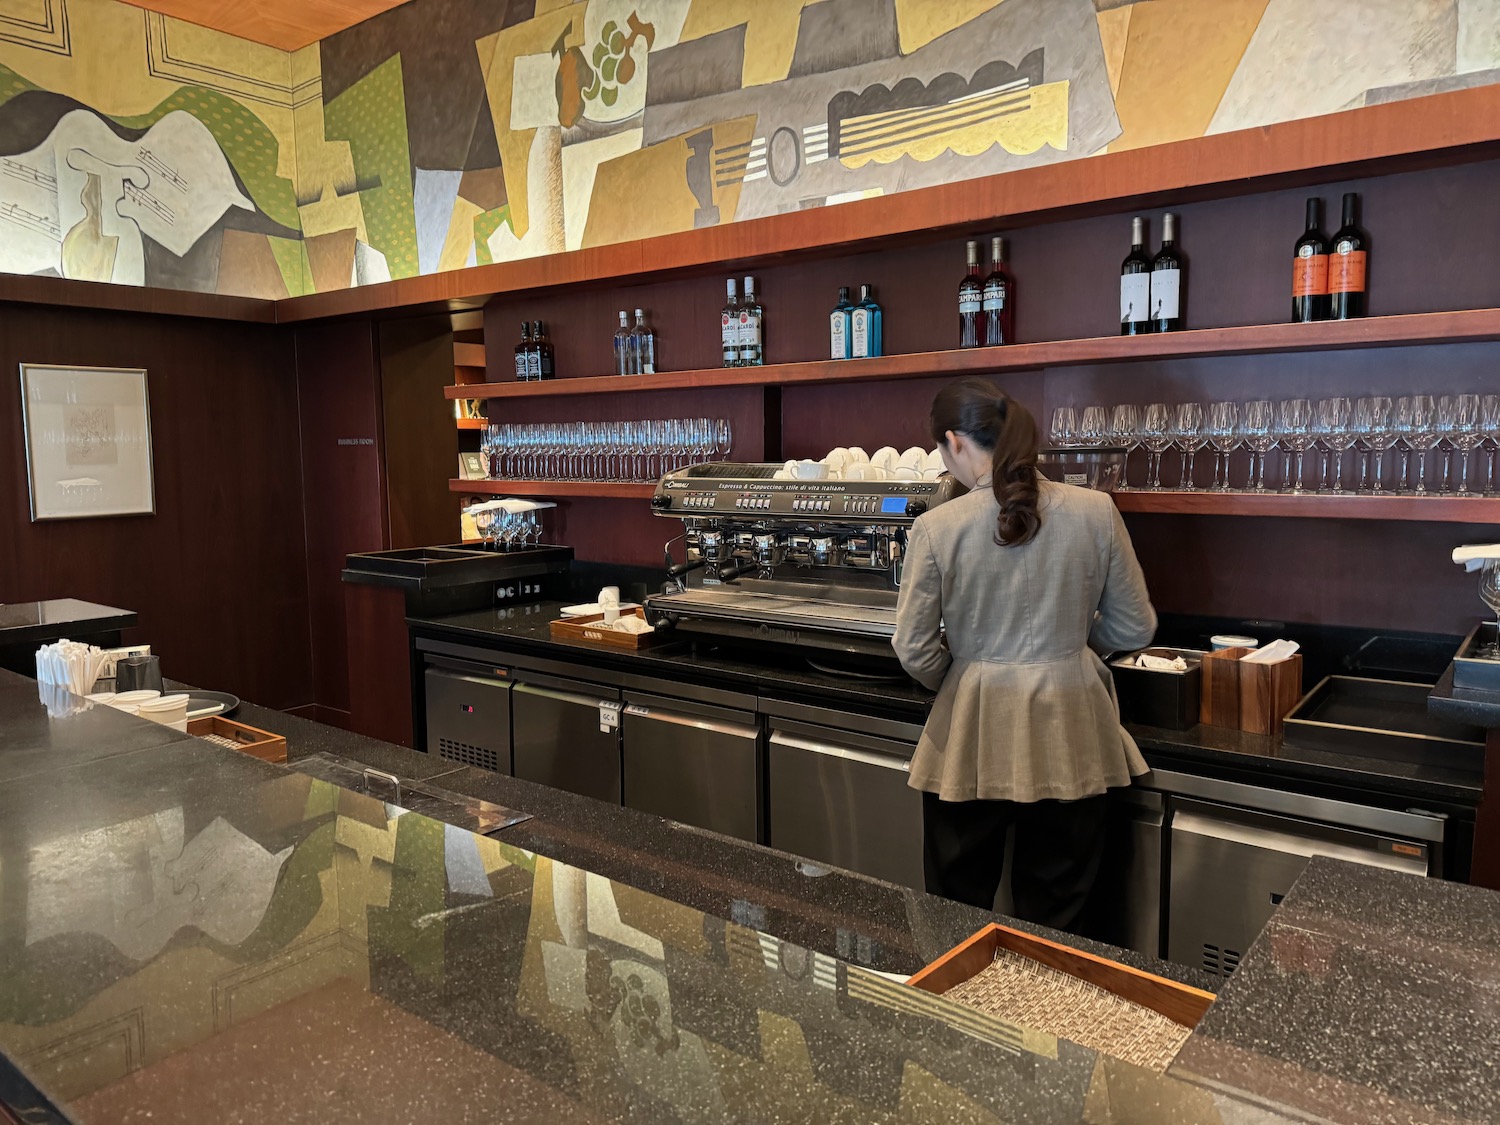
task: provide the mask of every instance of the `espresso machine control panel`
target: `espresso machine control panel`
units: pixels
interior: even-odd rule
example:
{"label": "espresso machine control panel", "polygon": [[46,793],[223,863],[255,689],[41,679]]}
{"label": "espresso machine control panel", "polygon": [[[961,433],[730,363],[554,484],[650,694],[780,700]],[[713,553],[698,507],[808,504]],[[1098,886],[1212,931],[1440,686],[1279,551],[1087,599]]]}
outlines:
{"label": "espresso machine control panel", "polygon": [[[657,513],[681,518],[714,516],[815,522],[853,520],[864,524],[874,520],[898,523],[913,520],[951,493],[952,481],[886,481],[816,482],[733,478],[714,481],[670,476],[661,481],[651,503]],[[699,468],[732,468],[737,466],[712,465]],[[763,466],[741,466],[757,470]]]}

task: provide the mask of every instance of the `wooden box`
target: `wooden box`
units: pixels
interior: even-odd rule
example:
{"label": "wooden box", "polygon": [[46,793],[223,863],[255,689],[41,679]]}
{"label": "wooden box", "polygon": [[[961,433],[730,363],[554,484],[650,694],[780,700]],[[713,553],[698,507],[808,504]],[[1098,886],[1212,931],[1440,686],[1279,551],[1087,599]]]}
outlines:
{"label": "wooden box", "polygon": [[1280,735],[1285,717],[1302,697],[1303,660],[1300,653],[1274,664],[1245,663],[1242,658],[1254,650],[1247,648],[1231,648],[1203,656],[1200,713],[1201,723],[1261,734]]}
{"label": "wooden box", "polygon": [[287,744],[284,737],[226,719],[221,716],[207,716],[188,721],[188,734],[207,739],[219,745],[225,745],[262,760],[275,763],[285,763],[287,759]]}
{"label": "wooden box", "polygon": [[909,979],[908,985],[940,995],[981,972],[994,961],[997,948],[1003,948],[1084,981],[1155,1012],[1185,1028],[1195,1027],[1216,995],[1058,943],[992,923]]}
{"label": "wooden box", "polygon": [[[647,648],[658,642],[661,636],[659,632],[636,634],[619,632],[603,625],[603,614],[558,619],[550,624],[550,632],[553,640],[580,644],[617,651],[632,652]],[[635,617],[645,621],[644,609],[638,608],[621,612],[621,617]]]}

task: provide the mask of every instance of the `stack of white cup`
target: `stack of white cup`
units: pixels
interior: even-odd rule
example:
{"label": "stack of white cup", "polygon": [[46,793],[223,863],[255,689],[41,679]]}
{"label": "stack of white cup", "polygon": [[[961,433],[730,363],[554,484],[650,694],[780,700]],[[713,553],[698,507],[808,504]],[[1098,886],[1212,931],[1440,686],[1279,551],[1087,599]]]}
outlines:
{"label": "stack of white cup", "polygon": [[603,623],[612,627],[619,618],[620,612],[620,592],[618,586],[607,586],[600,590],[598,601],[603,613]]}

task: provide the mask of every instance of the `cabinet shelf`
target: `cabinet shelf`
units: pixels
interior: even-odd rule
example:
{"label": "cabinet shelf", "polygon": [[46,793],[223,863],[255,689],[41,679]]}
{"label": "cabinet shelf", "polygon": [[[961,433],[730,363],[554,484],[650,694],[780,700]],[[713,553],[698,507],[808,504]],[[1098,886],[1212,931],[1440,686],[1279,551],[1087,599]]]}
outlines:
{"label": "cabinet shelf", "polygon": [[456,422],[457,429],[463,431],[477,431],[484,430],[489,424],[487,419],[481,418],[458,418]]}
{"label": "cabinet shelf", "polygon": [[1281,324],[1202,329],[1147,336],[1112,336],[894,355],[860,360],[820,360],[745,368],[716,368],[667,372],[649,376],[576,377],[540,382],[477,383],[445,388],[448,399],[534,398],[716,387],[824,384],[973,374],[1034,371],[1057,366],[1476,341],[1500,340],[1500,308],[1400,315],[1310,324]]}
{"label": "cabinet shelf", "polygon": [[574,498],[650,499],[655,490],[655,484],[647,482],[605,482],[449,479],[449,489],[453,493],[549,499]]}
{"label": "cabinet shelf", "polygon": [[1354,495],[1313,494],[1184,492],[1127,491],[1113,494],[1121,512],[1142,513],[1332,519],[1385,520],[1479,524],[1500,524],[1500,499],[1476,496]]}

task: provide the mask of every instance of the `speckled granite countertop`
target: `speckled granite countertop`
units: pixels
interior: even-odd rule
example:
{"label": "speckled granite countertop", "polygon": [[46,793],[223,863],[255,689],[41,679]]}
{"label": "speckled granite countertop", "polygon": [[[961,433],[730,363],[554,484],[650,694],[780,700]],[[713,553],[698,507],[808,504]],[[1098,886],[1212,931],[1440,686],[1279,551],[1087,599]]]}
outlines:
{"label": "speckled granite countertop", "polygon": [[[625,655],[551,639],[549,625],[558,618],[562,603],[546,603],[441,616],[409,618],[408,622],[417,636],[444,638],[582,665],[650,675],[830,706],[857,707],[861,712],[922,722],[932,694],[910,680],[894,683],[863,682],[824,674],[801,662],[771,658],[759,659],[740,651],[695,650],[685,644],[669,644]],[[1378,758],[1291,747],[1278,738],[1201,725],[1182,731],[1133,725],[1130,730],[1153,768],[1223,773],[1248,781],[1276,777],[1316,782],[1405,799],[1446,802],[1473,807],[1482,797],[1483,777],[1481,764],[1441,766],[1386,757]]]}
{"label": "speckled granite countertop", "polygon": [[1065,1042],[964,1011],[860,966],[906,974],[993,916],[842,872],[811,880],[788,857],[626,810],[464,768],[246,704],[239,718],[286,735],[293,760],[327,752],[476,794],[534,815],[487,838],[102,708],[49,718],[29,680],[0,678],[0,1050],[21,1069],[0,1066],[0,1096],[24,1104],[27,1121],[386,1121],[1127,1122],[1430,1121],[1487,1118],[1500,1111],[1496,1085],[1500,896],[1316,860],[1166,1077],[1149,1074]]}
{"label": "speckled granite countertop", "polygon": [[1443,719],[1489,728],[1500,727],[1500,693],[1471,688],[1458,688],[1454,682],[1454,666],[1450,665],[1433,689],[1428,698],[1429,711]]}

